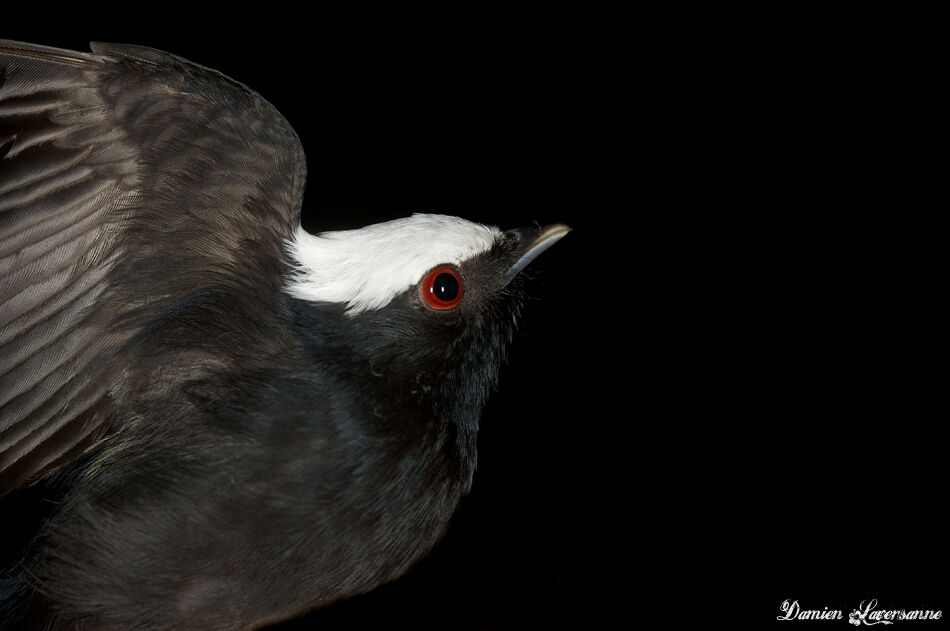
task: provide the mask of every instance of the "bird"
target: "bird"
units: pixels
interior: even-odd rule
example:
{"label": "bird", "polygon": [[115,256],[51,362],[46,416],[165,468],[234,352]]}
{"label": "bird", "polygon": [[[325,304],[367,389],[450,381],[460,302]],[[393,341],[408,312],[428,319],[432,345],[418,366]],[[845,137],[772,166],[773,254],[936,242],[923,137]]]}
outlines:
{"label": "bird", "polygon": [[[449,215],[418,213],[380,223],[309,233],[300,224],[307,163],[300,140],[287,120],[263,97],[235,79],[172,54],[144,46],[93,42],[87,53],[0,39],[0,487],[4,525],[17,533],[0,569],[0,629],[255,629],[367,592],[402,575],[437,544],[459,502],[472,489],[480,416],[517,332],[527,293],[524,267],[572,230],[561,223],[505,229]],[[44,510],[31,522],[20,507],[36,505]]]}

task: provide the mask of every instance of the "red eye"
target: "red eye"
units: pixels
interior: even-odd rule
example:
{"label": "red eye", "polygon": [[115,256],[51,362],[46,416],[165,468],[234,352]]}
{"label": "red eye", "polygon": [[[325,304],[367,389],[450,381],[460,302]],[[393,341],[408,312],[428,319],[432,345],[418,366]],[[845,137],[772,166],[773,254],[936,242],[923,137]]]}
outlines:
{"label": "red eye", "polygon": [[461,279],[453,269],[446,267],[437,267],[428,273],[421,285],[422,296],[428,306],[434,309],[441,310],[451,309],[457,305],[462,297],[463,291]]}

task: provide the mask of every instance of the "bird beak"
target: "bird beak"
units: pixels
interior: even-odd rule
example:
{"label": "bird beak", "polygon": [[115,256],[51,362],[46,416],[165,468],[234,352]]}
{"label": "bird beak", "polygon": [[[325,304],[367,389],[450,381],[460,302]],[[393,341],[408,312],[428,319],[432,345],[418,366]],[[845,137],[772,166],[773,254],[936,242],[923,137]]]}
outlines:
{"label": "bird beak", "polygon": [[572,230],[566,224],[554,224],[542,228],[538,227],[508,231],[509,235],[518,242],[515,261],[506,273],[505,284],[509,282],[540,254]]}

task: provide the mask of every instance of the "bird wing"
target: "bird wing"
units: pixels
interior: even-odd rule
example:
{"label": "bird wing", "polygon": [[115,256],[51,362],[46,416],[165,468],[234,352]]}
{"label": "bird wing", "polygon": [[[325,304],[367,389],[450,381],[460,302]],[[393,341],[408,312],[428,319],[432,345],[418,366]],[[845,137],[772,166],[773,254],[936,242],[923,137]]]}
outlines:
{"label": "bird wing", "polygon": [[[254,281],[268,287],[279,285],[283,243],[297,226],[306,168],[303,150],[289,123],[261,96],[221,74],[166,53],[144,47],[93,43],[91,54],[0,40],[0,495],[81,454],[114,427],[117,407],[133,391],[130,349],[177,319],[187,322],[200,291]],[[203,321],[204,337],[216,323]]]}

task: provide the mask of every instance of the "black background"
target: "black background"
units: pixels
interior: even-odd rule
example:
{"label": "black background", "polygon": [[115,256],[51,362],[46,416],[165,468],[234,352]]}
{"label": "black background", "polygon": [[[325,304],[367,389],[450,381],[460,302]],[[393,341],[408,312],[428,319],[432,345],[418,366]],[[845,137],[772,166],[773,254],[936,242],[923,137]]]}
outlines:
{"label": "black background", "polygon": [[[476,482],[441,545],[403,579],[289,624],[284,628],[375,628],[382,624],[437,629],[598,628],[609,612],[632,626],[649,617],[680,627],[841,628],[859,603],[876,597],[880,608],[949,610],[945,373],[945,232],[938,226],[947,203],[931,195],[945,138],[933,117],[940,77],[931,71],[938,41],[928,28],[933,16],[841,11],[728,12],[682,8],[665,15],[538,10],[432,10],[235,17],[196,21],[191,15],[147,21],[88,16],[67,26],[4,26],[3,36],[77,49],[94,39],[152,45],[221,71],[258,90],[284,113],[303,141],[310,162],[304,221],[310,230],[355,227],[420,211],[441,212],[507,227],[565,221],[575,230],[532,265],[534,297],[496,394],[483,417]],[[799,600],[803,609],[842,609],[844,621],[776,622],[783,600]],[[937,628],[938,623],[904,623],[900,628]]]}

